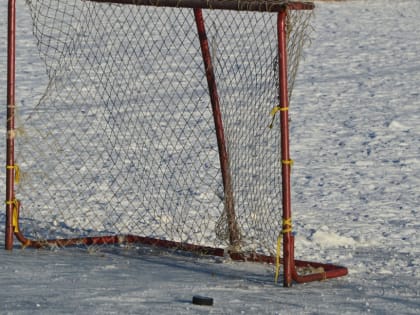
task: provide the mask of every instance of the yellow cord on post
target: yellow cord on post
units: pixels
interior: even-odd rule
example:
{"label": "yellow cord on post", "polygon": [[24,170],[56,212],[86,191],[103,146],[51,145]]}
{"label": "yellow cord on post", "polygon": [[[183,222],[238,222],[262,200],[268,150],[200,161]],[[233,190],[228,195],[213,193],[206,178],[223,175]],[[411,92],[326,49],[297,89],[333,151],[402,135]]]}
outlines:
{"label": "yellow cord on post", "polygon": [[18,216],[19,202],[17,199],[13,199],[15,200],[6,201],[6,205],[13,205],[12,220],[12,224],[14,233],[20,232],[19,231],[19,222]]}
{"label": "yellow cord on post", "polygon": [[281,246],[282,238],[283,240],[282,234],[279,234],[278,239],[277,237],[276,255],[276,265],[275,274],[275,278],[274,280],[277,285],[279,275],[280,265]]}
{"label": "yellow cord on post", "polygon": [[282,162],[282,164],[286,165],[293,166],[294,162],[295,161],[291,159],[289,160],[284,160],[280,161]]}
{"label": "yellow cord on post", "polygon": [[283,219],[283,228],[282,233],[285,234],[291,232],[292,232],[292,219],[290,218],[286,219]]}
{"label": "yellow cord on post", "polygon": [[14,176],[15,174],[14,179],[16,184],[18,184],[20,180],[20,170],[19,166],[15,164],[16,165],[8,165],[7,164],[6,169],[13,169],[14,171]]}
{"label": "yellow cord on post", "polygon": [[277,239],[276,254],[276,262],[275,279],[274,279],[276,284],[277,284],[279,275],[280,265],[281,246],[283,239],[283,234],[287,233],[292,232],[292,220],[293,219],[289,218],[287,219],[283,219],[282,223],[283,227],[282,230]]}
{"label": "yellow cord on post", "polygon": [[272,129],[276,113],[280,111],[280,112],[284,111],[288,111],[289,108],[288,107],[284,107],[276,106],[271,110],[270,115],[272,116],[272,120],[269,126],[270,129]]}

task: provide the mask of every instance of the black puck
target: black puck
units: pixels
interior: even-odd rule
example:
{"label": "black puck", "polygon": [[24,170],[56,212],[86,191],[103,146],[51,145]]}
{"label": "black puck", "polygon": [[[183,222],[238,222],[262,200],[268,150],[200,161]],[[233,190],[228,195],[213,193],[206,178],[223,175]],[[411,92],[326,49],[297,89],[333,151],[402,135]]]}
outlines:
{"label": "black puck", "polygon": [[213,298],[201,296],[195,295],[197,296],[193,296],[192,303],[198,305],[212,306],[213,304]]}

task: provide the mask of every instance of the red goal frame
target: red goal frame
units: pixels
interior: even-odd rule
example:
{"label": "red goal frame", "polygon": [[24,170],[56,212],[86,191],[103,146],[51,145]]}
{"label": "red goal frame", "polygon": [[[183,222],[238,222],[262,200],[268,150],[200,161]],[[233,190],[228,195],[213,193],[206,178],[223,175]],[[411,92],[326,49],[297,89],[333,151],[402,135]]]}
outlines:
{"label": "red goal frame", "polygon": [[[95,2],[191,8],[194,13],[207,80],[215,124],[223,183],[225,194],[229,193],[230,177],[227,167],[228,160],[220,111],[217,88],[206,33],[202,10],[209,9],[260,11],[269,11],[277,15],[278,52],[279,74],[279,102],[281,141],[282,180],[282,240],[283,257],[281,261],[283,265],[283,283],[284,287],[290,287],[294,281],[299,283],[322,280],[344,276],[348,273],[347,268],[335,265],[299,260],[294,259],[294,238],[292,233],[291,216],[291,160],[289,152],[289,146],[287,64],[287,46],[286,19],[289,10],[314,10],[313,2],[240,0],[98,0],[89,0]],[[135,243],[158,246],[217,256],[222,256],[226,254],[224,249],[150,238],[134,235],[119,235],[37,241],[26,238],[19,229],[19,202],[16,198],[15,189],[15,180],[18,169],[15,165],[14,141],[15,137],[15,58],[16,14],[16,0],[8,0],[8,42],[7,87],[7,138],[6,161],[6,197],[5,250],[13,250],[14,236],[25,246],[39,248],[48,245],[66,246],[100,244]],[[231,251],[227,253],[233,260],[263,262],[273,264],[278,263],[278,258],[273,256],[267,256],[254,253],[240,253]],[[227,206],[227,216],[230,233],[230,242],[232,246],[239,239],[235,227],[235,212]],[[322,272],[306,275],[300,275],[297,269],[301,267],[322,268]]]}

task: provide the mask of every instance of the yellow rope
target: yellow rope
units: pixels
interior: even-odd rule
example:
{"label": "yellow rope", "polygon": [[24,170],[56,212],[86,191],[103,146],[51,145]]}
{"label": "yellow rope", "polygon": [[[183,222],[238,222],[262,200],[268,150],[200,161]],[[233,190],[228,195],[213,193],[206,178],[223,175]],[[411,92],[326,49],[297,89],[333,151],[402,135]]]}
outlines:
{"label": "yellow rope", "polygon": [[291,159],[289,160],[284,160],[280,161],[283,163],[281,164],[293,166],[294,162],[295,161]]}
{"label": "yellow rope", "polygon": [[276,265],[275,274],[275,278],[274,280],[277,285],[279,275],[280,265],[281,246],[282,240],[282,234],[279,234],[279,235],[277,239],[276,254]]}
{"label": "yellow rope", "polygon": [[271,110],[270,115],[272,116],[272,120],[269,126],[270,129],[272,129],[275,118],[276,113],[280,111],[281,112],[288,111],[289,108],[287,107],[276,106]]}
{"label": "yellow rope", "polygon": [[6,169],[13,169],[14,171],[15,179],[15,183],[18,184],[20,180],[20,170],[19,166],[15,164],[16,165],[8,165],[7,164]]}
{"label": "yellow rope", "polygon": [[18,220],[19,222],[18,215],[19,201],[16,199],[12,199],[14,200],[6,201],[6,205],[13,205],[12,220],[12,225],[14,229],[13,231],[16,233],[19,232],[19,225]]}
{"label": "yellow rope", "polygon": [[[15,233],[19,232],[19,221],[18,217],[19,201],[16,199],[12,199],[14,200],[10,200],[6,201],[6,205],[13,205],[12,220],[12,224]],[[7,170],[13,169],[14,171],[14,179],[16,184],[18,184],[20,180],[20,170],[19,166],[17,164],[13,165],[7,165],[6,168]]]}
{"label": "yellow rope", "polygon": [[289,218],[287,219],[283,219],[282,222],[283,227],[282,230],[277,239],[276,254],[276,259],[275,278],[275,282],[277,285],[279,275],[280,265],[281,246],[283,239],[283,234],[287,233],[292,232],[292,220],[293,219]]}
{"label": "yellow rope", "polygon": [[290,218],[286,219],[283,219],[283,228],[282,233],[285,234],[291,232],[292,232],[292,219]]}
{"label": "yellow rope", "polygon": [[270,113],[271,116],[275,116],[278,111],[288,111],[289,108],[287,107],[283,107],[277,106],[273,108]]}

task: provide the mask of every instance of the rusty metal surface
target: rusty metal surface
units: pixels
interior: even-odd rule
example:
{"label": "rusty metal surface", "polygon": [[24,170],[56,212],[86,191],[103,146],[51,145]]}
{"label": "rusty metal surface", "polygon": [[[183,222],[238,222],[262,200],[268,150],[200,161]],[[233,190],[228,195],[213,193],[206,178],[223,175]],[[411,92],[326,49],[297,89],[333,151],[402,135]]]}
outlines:
{"label": "rusty metal surface", "polygon": [[88,0],[93,2],[110,3],[122,4],[154,6],[169,7],[190,8],[217,9],[245,11],[256,11],[279,12],[287,10],[285,9],[296,10],[310,10],[314,9],[314,3],[307,1],[298,2],[292,1],[281,1],[237,0]]}

